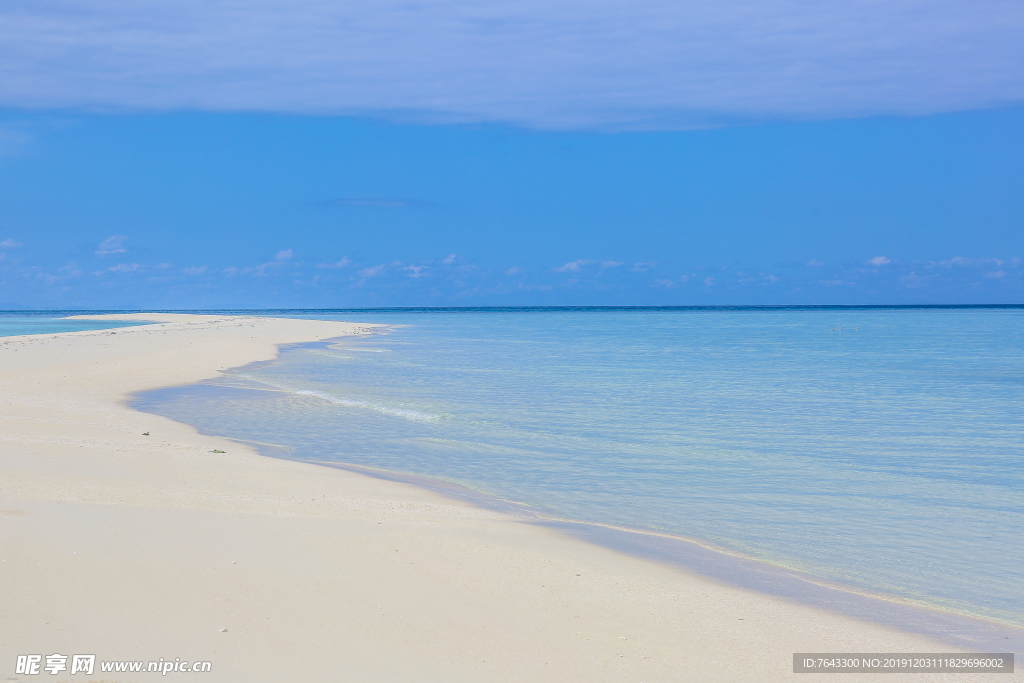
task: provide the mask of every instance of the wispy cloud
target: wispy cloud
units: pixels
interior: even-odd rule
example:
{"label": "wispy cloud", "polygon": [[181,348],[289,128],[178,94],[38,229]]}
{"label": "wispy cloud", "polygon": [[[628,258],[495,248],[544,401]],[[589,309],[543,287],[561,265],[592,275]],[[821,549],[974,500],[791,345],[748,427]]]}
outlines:
{"label": "wispy cloud", "polygon": [[293,258],[294,254],[292,249],[287,249],[278,252],[275,256],[274,259],[278,261],[289,260]]}
{"label": "wispy cloud", "polygon": [[[441,121],[502,121],[543,128],[687,128],[753,119],[918,114],[993,106],[1024,99],[1024,4],[1002,0],[893,0],[886,2],[746,0],[682,3],[669,0],[592,0],[510,0],[409,3],[402,0],[268,0],[243,6],[232,2],[139,3],[133,0],[108,0],[96,3],[0,3],[0,28],[5,56],[0,101],[7,107],[109,107],[368,114]],[[339,200],[353,206],[406,206],[403,200],[358,197]]]}
{"label": "wispy cloud", "polygon": [[804,264],[808,267],[820,267],[825,265],[825,262],[815,259],[813,259]]}
{"label": "wispy cloud", "polygon": [[127,250],[123,245],[129,238],[124,235],[113,235],[99,244],[95,253],[96,256],[107,256],[125,253]]}
{"label": "wispy cloud", "polygon": [[1008,259],[988,258],[977,258],[955,257],[950,259],[934,262],[932,265],[943,267],[990,268],[994,267],[999,268],[1005,265],[1011,268],[1018,268],[1021,264],[1021,259],[1018,257]]}
{"label": "wispy cloud", "polygon": [[554,272],[578,272],[585,266],[594,262],[590,260],[581,259],[575,261],[569,262],[562,266],[551,269]]}
{"label": "wispy cloud", "polygon": [[625,265],[623,262],[610,260],[597,261],[585,259],[579,259],[551,269],[554,272],[558,272],[562,273],[569,272],[579,272],[587,266],[594,265],[603,270],[619,267]]}
{"label": "wispy cloud", "polygon": [[48,285],[63,284],[67,282],[82,277],[83,271],[73,262],[72,262],[58,269],[57,273],[53,273],[38,271],[32,272],[26,270],[24,274]]}
{"label": "wispy cloud", "polygon": [[4,239],[0,244],[0,248],[10,249],[15,248],[22,246],[22,243],[14,240],[15,239]]}
{"label": "wispy cloud", "polygon": [[100,271],[93,273],[98,276],[110,273],[134,273],[139,271],[145,269],[145,266],[135,263],[128,264],[120,263]]}
{"label": "wispy cloud", "polygon": [[325,269],[326,268],[333,269],[337,269],[344,268],[351,264],[352,262],[347,256],[335,262],[331,263],[321,263],[317,265],[317,268]]}
{"label": "wispy cloud", "polygon": [[875,266],[879,266],[886,265],[891,263],[890,259],[884,256],[878,256],[868,260],[867,264]]}
{"label": "wispy cloud", "polygon": [[[621,301],[643,304],[730,303],[922,303],[1019,302],[1024,294],[1024,261],[1018,257],[955,257],[933,261],[913,260],[900,253],[877,265],[863,260],[830,260],[826,268],[806,268],[806,261],[796,261],[779,272],[749,264],[691,266],[686,272],[663,265],[645,273],[622,262],[579,259],[554,269],[512,267],[502,270],[452,255],[443,259],[384,260],[372,266],[345,258],[333,263],[308,262],[292,253],[291,258],[276,258],[260,264],[242,263],[229,267],[204,265],[185,267],[112,259],[86,276],[72,263],[56,271],[32,260],[44,257],[30,254],[3,260],[0,266],[0,286],[12,293],[22,282],[24,294],[6,294],[11,300],[39,305],[41,291],[52,297],[73,288],[77,301],[87,301],[90,286],[107,296],[116,282],[121,292],[254,292],[253,302],[268,292],[320,297],[319,301],[337,301],[343,290],[365,305],[460,305],[471,300],[483,305],[564,303],[567,290],[578,300],[597,304],[609,301],[609,292]],[[10,254],[0,247],[0,259]],[[332,268],[348,268],[343,275]]]}

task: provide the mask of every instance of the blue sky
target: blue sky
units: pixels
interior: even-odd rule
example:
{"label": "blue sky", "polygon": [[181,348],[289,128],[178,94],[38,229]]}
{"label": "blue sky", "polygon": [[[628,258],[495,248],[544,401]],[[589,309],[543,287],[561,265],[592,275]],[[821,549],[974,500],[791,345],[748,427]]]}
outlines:
{"label": "blue sky", "polygon": [[0,16],[0,307],[343,307],[388,305],[1024,303],[1024,40],[1024,9],[1013,3],[908,2],[530,3],[265,2],[154,3],[12,3]]}

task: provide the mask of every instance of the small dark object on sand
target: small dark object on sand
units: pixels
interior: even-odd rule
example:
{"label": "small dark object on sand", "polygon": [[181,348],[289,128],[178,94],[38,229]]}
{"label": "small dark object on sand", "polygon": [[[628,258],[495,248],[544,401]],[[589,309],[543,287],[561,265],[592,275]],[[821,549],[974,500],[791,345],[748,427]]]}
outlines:
{"label": "small dark object on sand", "polygon": [[149,436],[150,434],[150,432],[145,432],[141,435]]}
{"label": "small dark object on sand", "polygon": [[214,449],[214,450],[210,452],[217,453],[226,453],[226,451],[217,449]]}

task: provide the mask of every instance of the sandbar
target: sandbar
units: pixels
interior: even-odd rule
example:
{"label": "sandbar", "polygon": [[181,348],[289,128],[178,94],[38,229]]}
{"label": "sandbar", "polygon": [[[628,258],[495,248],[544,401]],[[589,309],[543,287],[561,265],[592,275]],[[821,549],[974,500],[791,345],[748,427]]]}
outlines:
{"label": "sandbar", "polygon": [[[871,674],[793,674],[793,652],[953,652],[947,642],[742,587],[606,547],[418,486],[314,464],[262,456],[246,444],[198,433],[193,427],[127,407],[131,395],[144,390],[195,383],[231,368],[276,357],[278,346],[368,333],[372,324],[235,316],[132,314],[111,317],[154,322],[134,328],[0,338],[0,678],[8,680],[152,681],[156,673],[15,674],[17,655],[95,654],[98,661],[210,661],[212,670],[201,674],[170,672],[167,677],[229,682],[294,681],[587,681],[861,681],[878,678]],[[899,674],[899,680],[978,680],[963,674]]]}

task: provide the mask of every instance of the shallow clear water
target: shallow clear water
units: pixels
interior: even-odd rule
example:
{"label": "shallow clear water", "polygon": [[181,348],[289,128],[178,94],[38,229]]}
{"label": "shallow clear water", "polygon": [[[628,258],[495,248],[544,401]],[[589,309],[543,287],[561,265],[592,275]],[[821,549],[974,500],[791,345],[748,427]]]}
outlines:
{"label": "shallow clear water", "polygon": [[76,315],[89,313],[86,310],[64,313],[0,313],[0,337],[58,333],[109,329],[146,324],[139,322],[113,321],[71,320],[65,319],[64,315]]}
{"label": "shallow clear water", "polygon": [[1024,521],[1024,309],[831,310],[610,311],[355,313],[334,317],[395,324],[386,334],[286,350],[277,363],[241,371],[205,386],[150,394],[139,402],[146,409],[232,437],[289,446],[294,458],[350,463],[441,478],[531,505],[560,517],[670,532],[858,586],[1015,623],[1024,623],[1024,575],[1019,548]]}

